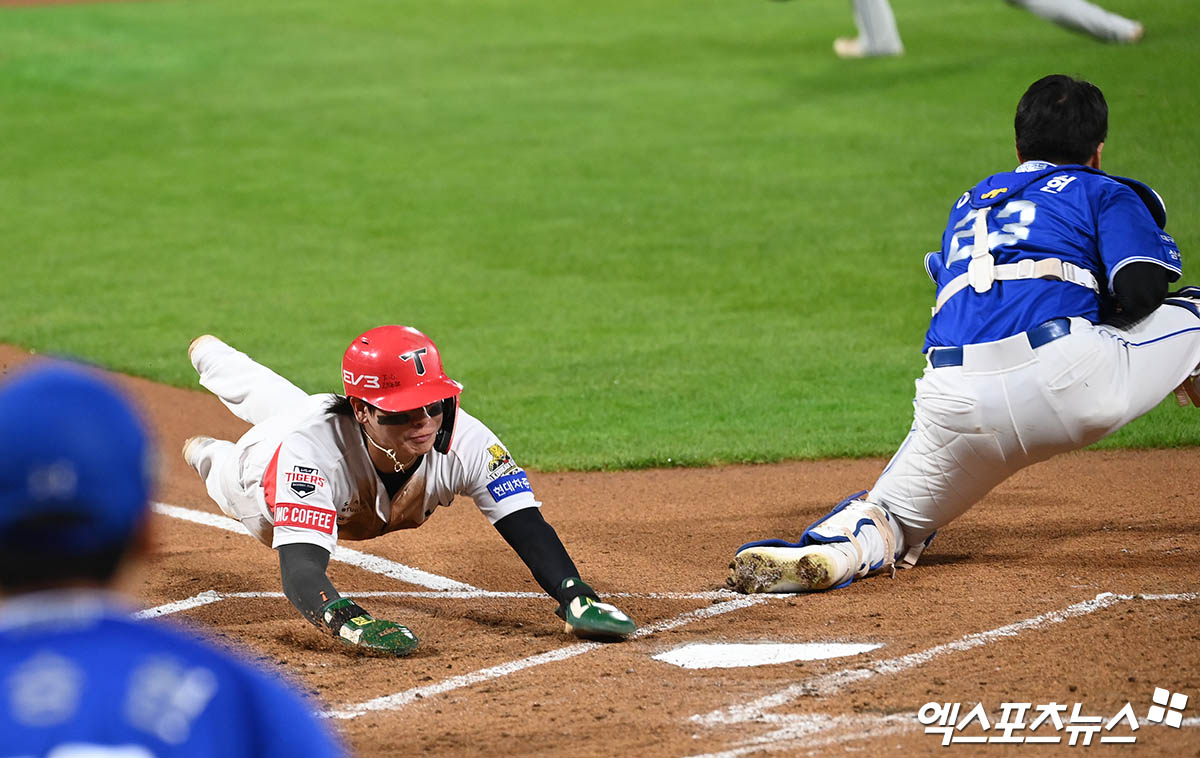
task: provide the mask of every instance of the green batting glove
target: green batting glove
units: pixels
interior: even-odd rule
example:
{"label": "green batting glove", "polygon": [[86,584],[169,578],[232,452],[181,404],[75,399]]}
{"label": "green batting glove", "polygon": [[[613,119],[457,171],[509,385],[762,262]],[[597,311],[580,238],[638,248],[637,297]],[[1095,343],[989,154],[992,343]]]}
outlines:
{"label": "green batting glove", "polygon": [[322,608],[324,621],[336,638],[344,644],[377,653],[405,656],[415,651],[418,645],[418,638],[406,627],[390,621],[376,619],[349,598],[338,598]]}
{"label": "green batting glove", "polygon": [[576,594],[566,603],[559,606],[555,612],[565,623],[565,631],[582,638],[606,641],[615,641],[624,640],[634,634],[637,628],[635,622],[627,615],[613,605],[599,601],[592,589],[577,578],[567,578],[560,587],[560,597],[564,590],[572,590],[586,594]]}

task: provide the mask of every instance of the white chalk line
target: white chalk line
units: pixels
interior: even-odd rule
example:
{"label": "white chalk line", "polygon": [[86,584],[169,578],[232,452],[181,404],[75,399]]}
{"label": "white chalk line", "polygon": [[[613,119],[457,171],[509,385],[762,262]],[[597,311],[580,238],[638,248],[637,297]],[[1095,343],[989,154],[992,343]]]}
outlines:
{"label": "white chalk line", "polygon": [[[338,546],[331,557],[373,572],[430,589],[436,592],[361,592],[352,594],[359,597],[410,597],[456,599],[500,598],[538,598],[546,596],[538,592],[492,592],[382,558]],[[451,678],[442,682],[378,698],[321,714],[335,718],[349,719],[373,711],[398,709],[417,699],[458,689],[542,664],[566,659],[600,647],[600,643],[579,643],[574,645]],[[637,638],[757,604],[774,598],[764,595],[744,596],[725,590],[691,593],[605,593],[609,597],[625,597],[716,602],[712,605],[643,627],[634,634]],[[192,609],[231,598],[285,597],[280,592],[223,593],[207,591],[189,598],[143,610],[136,614],[137,618],[159,617]],[[191,522],[222,529],[250,537],[239,522],[222,515],[156,502],[151,505],[156,513]],[[779,600],[793,595],[775,595]]]}
{"label": "white chalk line", "polygon": [[[749,722],[780,723],[785,726],[726,751],[694,755],[689,758],[732,758],[756,752],[823,746],[875,737],[914,728],[915,716],[858,717],[769,714],[765,711],[785,704],[803,695],[833,695],[847,685],[879,675],[893,674],[914,668],[943,655],[970,650],[1026,631],[1056,624],[1114,606],[1119,603],[1136,599],[1154,601],[1171,600],[1194,601],[1200,598],[1200,593],[1120,595],[1111,593],[1101,593],[1093,599],[984,632],[968,635],[958,640],[915,653],[870,664],[869,668],[846,669],[806,680],[750,702],[691,716],[690,721],[708,727]],[[839,725],[853,727],[854,719],[860,719],[862,729],[829,737],[827,732]],[[1184,726],[1200,726],[1200,719],[1184,719]],[[811,735],[825,731],[827,735],[814,739]]]}
{"label": "white chalk line", "polygon": [[[352,719],[370,712],[397,710],[417,700],[463,688],[486,681],[503,677],[528,668],[564,660],[604,647],[603,643],[583,642],[458,676],[439,682],[372,699],[364,702],[326,711],[323,716],[340,719]],[[681,614],[673,618],[653,623],[640,628],[632,638],[637,639],[694,622],[751,606],[768,600],[763,595],[750,596],[736,596],[732,599]]]}
{"label": "white chalk line", "polygon": [[[331,556],[332,560],[352,565],[367,571],[433,590],[446,591],[482,591],[471,585],[405,565],[391,560],[337,545]],[[151,505],[155,512],[178,519],[235,532],[254,539],[238,521],[225,516],[163,503],[156,502]]]}
{"label": "white chalk line", "polygon": [[799,747],[808,748],[822,747],[911,731],[920,726],[914,714],[894,714],[882,716],[867,715],[793,714],[786,715],[764,714],[762,722],[783,725],[766,734],[753,738],[741,746],[718,752],[695,755],[689,758],[731,758],[759,752],[791,751]]}
{"label": "white chalk line", "polygon": [[653,623],[639,629],[632,637],[636,639],[689,624],[695,621],[705,619],[766,602],[769,598],[762,595],[739,595],[731,592],[734,598],[705,607],[683,613],[673,618]]}
{"label": "white chalk line", "polygon": [[[537,592],[519,593],[487,591],[456,580],[338,545],[331,556],[332,560],[354,565],[367,571],[433,590],[437,595],[410,593],[403,596],[420,597],[466,597],[470,599],[488,597],[543,597],[543,593]],[[156,502],[151,505],[156,513],[190,522],[226,530],[254,539],[238,521],[223,515]],[[706,599],[715,601],[735,595],[728,589],[696,593],[605,593],[606,596],[682,600]],[[775,594],[776,599],[795,598],[794,594]],[[201,602],[187,607],[206,604]]]}
{"label": "white chalk line", "polygon": [[397,710],[414,701],[444,693],[508,675],[527,668],[571,658],[601,646],[603,643],[585,642],[576,644],[447,679],[443,681],[372,699],[364,702],[326,711],[320,714],[328,718],[351,719],[373,711]]}
{"label": "white chalk line", "polygon": [[[471,600],[487,598],[508,599],[550,599],[544,592],[475,590],[469,591],[374,591],[346,592],[346,596],[358,598],[408,598],[431,599]],[[135,614],[136,618],[162,617],[228,599],[269,598],[286,598],[283,592],[232,592],[226,593],[209,590],[191,597],[142,610]],[[685,601],[719,601],[742,596],[727,590],[686,593],[654,592],[648,593],[613,592],[603,594],[607,598],[626,598],[659,599]]]}
{"label": "white chalk line", "polygon": [[[913,714],[870,715],[860,714],[841,715],[821,714],[765,714],[762,722],[770,724],[782,724],[780,728],[749,741],[745,745],[718,752],[693,755],[688,758],[734,758],[760,752],[792,752],[798,749],[811,749],[918,731],[924,727]],[[1200,717],[1182,720],[1181,728],[1200,726]],[[1171,728],[1164,724],[1140,723],[1140,727]],[[1092,744],[1101,744],[1097,738]]]}
{"label": "white chalk line", "polygon": [[994,629],[969,635],[953,642],[936,646],[927,650],[873,663],[869,668],[846,669],[806,680],[790,686],[782,690],[747,703],[713,711],[708,714],[692,716],[691,720],[707,726],[748,721],[761,714],[764,710],[784,704],[802,695],[825,695],[834,694],[847,685],[883,674],[892,674],[916,667],[945,654],[964,651],[988,644],[1000,638],[1016,636],[1020,632],[1062,622],[1075,617],[1086,615],[1136,597],[1148,600],[1196,600],[1200,593],[1185,593],[1170,595],[1116,595],[1112,593],[1101,593],[1093,599]]}

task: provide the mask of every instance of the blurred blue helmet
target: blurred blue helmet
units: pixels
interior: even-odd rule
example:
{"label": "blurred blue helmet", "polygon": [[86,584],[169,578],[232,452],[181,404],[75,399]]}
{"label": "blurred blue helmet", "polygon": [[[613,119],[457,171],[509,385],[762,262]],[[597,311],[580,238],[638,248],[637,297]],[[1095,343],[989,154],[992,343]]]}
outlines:
{"label": "blurred blue helmet", "polygon": [[123,546],[146,517],[151,485],[150,444],[146,429],[131,403],[95,370],[55,360],[19,370],[0,386],[0,550],[15,549],[25,552],[47,549],[60,553],[90,553]]}

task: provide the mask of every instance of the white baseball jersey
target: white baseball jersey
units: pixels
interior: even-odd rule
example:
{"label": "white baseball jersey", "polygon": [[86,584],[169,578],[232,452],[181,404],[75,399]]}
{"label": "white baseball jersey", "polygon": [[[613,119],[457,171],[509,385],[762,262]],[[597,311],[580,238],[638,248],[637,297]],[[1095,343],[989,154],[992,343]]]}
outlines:
{"label": "white baseball jersey", "polygon": [[271,547],[297,543],[317,544],[332,551],[338,538],[354,540],[369,539],[391,531],[420,526],[440,507],[449,506],[457,495],[469,496],[492,524],[515,511],[539,506],[526,475],[492,431],[468,413],[459,408],[449,453],[428,452],[412,477],[396,495],[390,498],[368,455],[357,420],[326,411],[335,394],[308,395],[277,374],[214,338],[193,352],[192,359],[203,384],[240,418],[255,424],[237,443],[217,442],[206,447],[200,469],[210,495],[226,514],[243,522],[249,532]]}
{"label": "white baseball jersey", "polygon": [[412,477],[393,498],[388,494],[369,457],[357,420],[319,410],[292,428],[278,446],[263,474],[261,490],[263,513],[272,516],[274,527],[272,547],[295,543],[313,543],[332,551],[338,537],[353,540],[370,539],[390,531],[421,526],[438,507],[449,506],[457,494],[472,498],[491,524],[519,509],[538,506],[527,477],[490,429],[460,408],[456,421],[454,438],[448,454],[427,453]]}

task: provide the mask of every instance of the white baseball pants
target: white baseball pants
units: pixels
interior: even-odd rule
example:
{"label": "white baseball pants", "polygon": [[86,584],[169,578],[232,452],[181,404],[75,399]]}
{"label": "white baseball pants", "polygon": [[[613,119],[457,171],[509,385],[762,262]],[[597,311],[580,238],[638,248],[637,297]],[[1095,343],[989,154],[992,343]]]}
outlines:
{"label": "white baseball pants", "polygon": [[205,482],[207,492],[225,514],[242,522],[248,532],[271,547],[274,525],[267,517],[261,486],[262,475],[282,436],[299,418],[312,412],[314,402],[325,402],[323,396],[311,396],[271,370],[217,339],[212,338],[197,345],[191,357],[200,378],[200,384],[217,396],[236,416],[254,425],[237,443],[219,440],[207,445],[197,463],[197,470]]}
{"label": "white baseball pants", "polygon": [[888,0],[853,0],[852,4],[859,40],[864,54],[870,56],[899,54],[903,52],[903,47],[894,15]]}
{"label": "white baseball pants", "polygon": [[[1024,9],[1040,17],[1066,28],[1082,32],[1105,41],[1126,42],[1134,41],[1142,27],[1138,22],[1108,11],[1086,0],[1005,0],[1010,4]],[[867,55],[894,55],[904,52],[895,17],[888,0],[852,0],[855,21],[862,50]]]}
{"label": "white baseball pants", "polygon": [[865,499],[884,507],[898,524],[905,544],[897,545],[897,556],[914,547],[913,560],[932,533],[966,511],[999,483],[1024,466],[1091,444],[1151,410],[1186,378],[1200,371],[1200,300],[1191,300],[1192,308],[1167,303],[1130,329],[1120,329],[1071,318],[1071,334],[1032,349],[1024,333],[996,342],[964,346],[962,366],[928,367],[916,384],[914,423],[908,436]]}
{"label": "white baseball pants", "polygon": [[1119,42],[1132,42],[1142,26],[1137,22],[1106,10],[1085,0],[1005,0],[1011,4],[1022,8],[1063,27],[1086,33],[1101,40]]}

